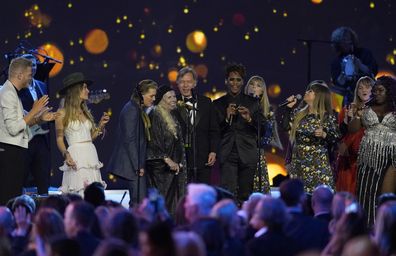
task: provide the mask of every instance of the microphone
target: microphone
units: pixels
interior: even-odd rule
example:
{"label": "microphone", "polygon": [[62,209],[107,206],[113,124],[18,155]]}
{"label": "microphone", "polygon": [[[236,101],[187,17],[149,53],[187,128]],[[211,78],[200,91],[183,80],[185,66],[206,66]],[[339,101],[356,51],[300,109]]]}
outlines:
{"label": "microphone", "polygon": [[[279,104],[278,107],[283,107],[292,102],[292,101],[285,100],[285,101]],[[301,94],[296,94],[298,95],[295,95],[293,100],[295,99],[299,100],[303,99],[302,98]]]}
{"label": "microphone", "polygon": [[188,110],[191,110],[198,111],[198,109],[194,107],[192,103],[188,102],[184,102],[183,100],[179,100],[178,102],[177,100],[177,106],[185,108]]}

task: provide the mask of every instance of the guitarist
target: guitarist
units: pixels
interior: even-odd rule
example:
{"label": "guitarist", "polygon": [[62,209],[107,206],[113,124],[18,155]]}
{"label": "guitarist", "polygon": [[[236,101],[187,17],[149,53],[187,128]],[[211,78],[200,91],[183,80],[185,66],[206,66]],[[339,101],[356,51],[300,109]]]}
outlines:
{"label": "guitarist", "polygon": [[[27,163],[26,165],[27,169],[24,183],[24,187],[37,186],[37,193],[40,195],[47,195],[49,186],[51,165],[50,158],[50,148],[49,125],[46,121],[45,123],[33,125],[30,129],[32,137],[28,145]],[[32,61],[32,72],[33,78],[31,83],[28,88],[24,88],[19,91],[18,95],[21,100],[23,107],[25,111],[30,111],[33,105],[33,102],[43,96],[48,94],[47,84],[41,81],[34,79],[37,69],[37,58],[31,54],[26,54],[21,56]]]}

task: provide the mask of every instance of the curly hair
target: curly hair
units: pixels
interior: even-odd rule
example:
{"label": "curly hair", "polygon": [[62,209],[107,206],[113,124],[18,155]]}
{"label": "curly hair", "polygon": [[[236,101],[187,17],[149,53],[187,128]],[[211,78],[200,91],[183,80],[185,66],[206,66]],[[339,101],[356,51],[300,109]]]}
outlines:
{"label": "curly hair", "polygon": [[[386,89],[386,94],[387,98],[386,103],[387,101],[388,106],[392,112],[396,112],[396,81],[394,77],[384,75],[384,76],[379,77],[376,81],[373,87],[373,91],[375,87],[381,85]],[[375,101],[372,101],[370,105],[374,104]]]}
{"label": "curly hair", "polygon": [[357,48],[359,44],[358,36],[357,36],[356,32],[349,27],[338,27],[332,32],[331,37],[331,41],[333,44],[334,48],[338,51],[340,51],[340,44],[346,41],[346,40],[348,36],[349,35],[352,41],[353,42],[351,42],[354,48]]}
{"label": "curly hair", "polygon": [[246,69],[244,65],[235,63],[230,63],[226,66],[225,73],[225,78],[227,79],[229,77],[230,73],[235,72],[237,73],[244,79],[246,75]]}

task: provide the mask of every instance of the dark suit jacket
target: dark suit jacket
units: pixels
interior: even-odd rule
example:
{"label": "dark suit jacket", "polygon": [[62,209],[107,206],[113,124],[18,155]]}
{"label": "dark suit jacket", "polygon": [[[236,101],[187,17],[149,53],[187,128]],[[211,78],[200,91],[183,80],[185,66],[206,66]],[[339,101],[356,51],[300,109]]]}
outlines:
{"label": "dark suit jacket", "polygon": [[[240,156],[242,160],[245,164],[253,164],[258,161],[257,150],[257,131],[259,126],[260,125],[261,132],[259,133],[263,134],[265,127],[263,123],[265,119],[262,112],[259,102],[253,97],[240,93],[238,96],[234,97],[228,94],[214,101],[214,104],[218,115],[218,119],[220,126],[221,133],[220,152],[220,162],[224,164],[235,143]],[[238,114],[233,117],[231,125],[226,122],[226,109],[231,102],[241,106],[247,107],[250,111],[252,119],[252,122],[249,123]],[[258,125],[258,120],[262,121]]]}
{"label": "dark suit jacket", "polygon": [[246,246],[246,256],[253,256],[257,255],[258,256],[265,255],[272,256],[270,255],[279,256],[291,256],[295,255],[296,251],[296,245],[294,240],[287,236],[281,231],[272,231],[268,230],[266,233],[260,236],[249,241]]}
{"label": "dark suit jacket", "polygon": [[109,161],[107,170],[115,175],[129,180],[133,180],[137,179],[136,171],[145,166],[146,152],[146,146],[147,144],[145,135],[145,131],[140,109],[137,103],[131,100],[125,104],[120,114],[116,140],[115,140],[113,152]]}
{"label": "dark suit jacket", "polygon": [[295,240],[298,246],[298,251],[301,252],[307,250],[317,250],[322,251],[328,243],[330,237],[328,229],[328,225],[323,221],[312,218],[314,217],[307,216],[301,213],[291,213],[292,218],[287,224],[285,230],[286,235],[290,236],[294,240]]}
{"label": "dark suit jacket", "polygon": [[[204,96],[197,95],[197,109],[196,113],[195,120],[196,162],[197,168],[204,168],[207,162],[208,158],[208,154],[211,152],[217,152],[218,146],[220,139],[220,132],[215,111],[213,104],[210,99]],[[193,132],[192,126],[188,117],[188,112],[185,107],[178,106],[176,113],[177,117],[182,129],[184,141],[186,144],[187,132],[189,132],[191,136]],[[182,100],[181,96],[179,95],[177,100]]]}
{"label": "dark suit jacket", "polygon": [[80,231],[73,239],[79,244],[80,248],[80,255],[83,256],[89,256],[93,255],[96,249],[100,243],[101,242],[100,239],[99,239],[90,233],[84,231]]}

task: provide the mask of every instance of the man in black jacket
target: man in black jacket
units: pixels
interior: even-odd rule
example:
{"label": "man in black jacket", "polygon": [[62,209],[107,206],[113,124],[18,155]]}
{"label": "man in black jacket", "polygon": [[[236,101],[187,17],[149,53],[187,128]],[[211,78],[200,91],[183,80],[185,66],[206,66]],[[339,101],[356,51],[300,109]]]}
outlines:
{"label": "man in black jacket", "polygon": [[263,131],[262,122],[264,119],[260,106],[257,100],[250,96],[246,95],[241,92],[244,81],[245,73],[245,66],[238,64],[230,64],[226,69],[226,78],[225,82],[228,88],[228,93],[214,102],[218,115],[221,133],[220,153],[221,175],[221,186],[235,194],[236,198],[241,202],[247,199],[253,189],[253,184],[254,172],[257,167],[258,158],[257,149],[257,140],[258,126]]}
{"label": "man in black jacket", "polygon": [[216,160],[216,154],[220,136],[219,128],[213,104],[210,99],[204,96],[195,94],[194,89],[197,84],[197,74],[191,67],[185,67],[180,70],[177,77],[177,84],[179,89],[177,115],[180,123],[182,127],[186,153],[188,172],[188,180],[197,183],[202,183],[211,184],[211,170]]}

